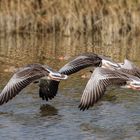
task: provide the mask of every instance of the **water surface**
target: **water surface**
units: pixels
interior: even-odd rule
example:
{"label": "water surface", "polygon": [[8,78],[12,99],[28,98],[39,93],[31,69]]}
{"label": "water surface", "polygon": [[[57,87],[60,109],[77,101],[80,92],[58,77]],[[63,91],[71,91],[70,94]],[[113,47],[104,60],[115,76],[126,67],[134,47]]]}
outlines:
{"label": "water surface", "polygon": [[[79,111],[78,107],[82,93],[88,79],[82,79],[81,77],[83,74],[88,72],[88,70],[82,70],[82,71],[69,77],[69,79],[61,83],[58,95],[51,101],[47,102],[40,99],[38,95],[38,86],[33,84],[24,89],[21,93],[8,103],[0,107],[0,139],[5,140],[32,140],[30,139],[39,140],[75,140],[79,139],[84,140],[140,140],[140,92],[124,89],[119,89],[114,87],[108,89],[103,99],[92,108],[87,111]],[[85,52],[93,52],[105,55],[110,56],[117,61],[123,61],[124,57],[133,61],[140,66],[140,62],[139,55],[140,53],[139,38],[131,40],[125,40],[118,42],[93,42],[91,38],[66,37],[64,38],[48,37],[33,35],[2,35],[0,37],[0,65],[1,63],[0,72],[0,92],[4,86],[12,75],[12,71],[15,67],[19,67],[31,63],[36,63],[47,64],[55,69],[58,69],[71,59],[72,57]]]}

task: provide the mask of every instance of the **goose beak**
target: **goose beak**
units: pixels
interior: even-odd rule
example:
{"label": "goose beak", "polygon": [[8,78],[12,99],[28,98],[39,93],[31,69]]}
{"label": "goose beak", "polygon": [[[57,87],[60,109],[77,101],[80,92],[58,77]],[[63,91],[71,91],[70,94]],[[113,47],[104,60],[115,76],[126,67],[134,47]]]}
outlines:
{"label": "goose beak", "polygon": [[128,83],[124,86],[121,87],[131,89],[135,90],[138,90],[139,92],[140,88],[140,82],[136,82],[135,80],[135,82],[129,81],[126,82]]}
{"label": "goose beak", "polygon": [[130,84],[130,87],[135,90],[140,90],[140,83],[138,82],[134,82]]}
{"label": "goose beak", "polygon": [[140,91],[140,86],[128,85],[127,86],[128,89],[132,89],[135,90]]}
{"label": "goose beak", "polygon": [[49,79],[57,81],[64,80],[68,78],[68,76],[63,74],[61,74],[57,72],[50,72],[48,76],[48,80]]}

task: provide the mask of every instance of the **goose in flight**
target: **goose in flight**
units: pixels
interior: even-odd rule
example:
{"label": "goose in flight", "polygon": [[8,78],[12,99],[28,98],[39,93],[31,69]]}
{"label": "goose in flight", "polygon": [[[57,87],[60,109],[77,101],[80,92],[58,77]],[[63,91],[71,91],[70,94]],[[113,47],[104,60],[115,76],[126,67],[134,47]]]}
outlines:
{"label": "goose in flight", "polygon": [[[62,67],[59,71],[62,74],[70,75],[79,71],[85,68],[90,67],[101,67],[111,68],[111,69],[120,67],[117,63],[113,61],[109,58],[101,55],[99,55],[92,53],[87,53],[80,55],[75,58]],[[59,81],[50,80],[49,82],[43,79],[42,81],[41,79],[39,86],[40,86],[39,93],[40,97],[44,100],[46,99],[48,101],[50,99],[54,98],[56,96],[59,84]]]}
{"label": "goose in flight", "polygon": [[91,76],[91,77],[88,82],[86,86],[82,95],[81,101],[79,106],[80,110],[84,110],[89,108],[90,107],[91,107],[103,96],[105,92],[107,87],[110,85],[115,85],[126,86],[124,87],[133,89],[137,90],[140,90],[140,79],[138,77],[131,75],[127,73],[125,73],[119,70],[113,70],[106,68],[96,68]]}
{"label": "goose in flight", "polygon": [[84,110],[87,109],[92,106],[104,95],[106,88],[110,85],[122,85],[123,87],[135,90],[140,90],[140,68],[138,68],[135,64],[130,61],[126,59],[125,58],[124,63],[119,63],[119,67],[112,67],[112,65],[108,65],[108,67],[104,68],[96,68],[86,86],[82,96],[81,101],[79,106],[80,110]]}
{"label": "goose in flight", "polygon": [[63,74],[60,74],[60,73],[53,70],[49,67],[47,65],[35,64],[31,64],[24,67],[20,68],[19,68],[9,81],[0,94],[0,105],[1,105],[8,102],[8,101],[14,97],[23,89],[31,83],[41,78],[45,78],[52,79],[57,81],[65,79],[67,79],[67,76]]}
{"label": "goose in flight", "polygon": [[[131,62],[130,61],[126,59],[123,64],[121,63],[117,63],[110,59],[110,58],[102,56],[103,55],[98,55],[91,53],[89,54],[84,54],[77,57],[68,63],[59,70],[59,72],[65,74],[69,75],[79,71],[80,70],[87,67],[92,66],[97,67],[99,68],[96,68],[87,84],[82,96],[81,101],[79,107],[82,111],[83,110],[87,109],[92,106],[104,95],[106,88],[110,85],[123,85],[124,87],[133,89],[140,90],[140,69]],[[40,84],[40,97],[47,100],[50,99],[54,98],[54,97],[57,93],[59,83],[58,81],[50,80],[50,82],[48,83],[44,81]]]}

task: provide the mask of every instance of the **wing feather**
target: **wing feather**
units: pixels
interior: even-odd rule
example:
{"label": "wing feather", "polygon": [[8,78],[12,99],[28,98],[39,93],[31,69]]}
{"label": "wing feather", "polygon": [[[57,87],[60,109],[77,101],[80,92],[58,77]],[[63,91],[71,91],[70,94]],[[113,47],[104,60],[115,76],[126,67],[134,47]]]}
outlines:
{"label": "wing feather", "polygon": [[30,68],[29,66],[21,69],[15,73],[4,88],[0,94],[0,105],[2,105],[2,104],[7,102],[14,97],[23,89],[28,85],[33,82],[33,81],[45,76],[47,76],[48,73],[47,72],[41,65],[37,65],[37,64],[35,65],[30,65]]}
{"label": "wing feather", "polygon": [[87,84],[83,93],[80,104],[79,106],[80,110],[84,110],[87,109],[92,106],[104,95],[106,88],[110,85],[117,85],[124,84],[129,80],[129,76],[128,78],[125,74],[123,74],[118,71],[111,70],[103,68],[96,68]]}
{"label": "wing feather", "polygon": [[65,65],[59,70],[60,73],[69,75],[77,72],[80,70],[90,66],[98,66],[102,63],[101,62],[102,59],[95,54],[84,54],[86,55],[81,55],[77,57],[76,58]]}

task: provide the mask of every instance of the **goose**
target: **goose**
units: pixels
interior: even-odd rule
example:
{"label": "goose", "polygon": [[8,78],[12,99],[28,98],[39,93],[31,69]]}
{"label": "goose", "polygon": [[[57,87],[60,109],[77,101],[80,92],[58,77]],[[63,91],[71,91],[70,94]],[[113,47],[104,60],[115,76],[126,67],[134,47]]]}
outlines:
{"label": "goose", "polygon": [[[93,106],[104,94],[106,90],[106,88],[110,85],[120,85],[123,87],[132,89],[136,90],[140,90],[140,69],[136,66],[130,61],[126,59],[125,58],[124,63],[117,63],[112,60],[109,58],[101,55],[97,55],[92,53],[88,54],[84,54],[77,57],[62,67],[59,71],[61,73],[69,75],[79,71],[80,70],[87,67],[92,66],[96,67],[87,84],[83,93],[79,107],[81,111],[82,110],[88,109],[88,108]],[[44,81],[40,84],[40,93],[42,98],[47,100],[50,99],[54,98],[56,96],[59,84],[59,82],[57,81],[52,80],[48,83]],[[94,62],[98,62],[95,60],[97,60],[100,62],[96,63]],[[88,59],[91,58],[93,59]]]}
{"label": "goose", "polygon": [[91,77],[88,82],[86,86],[82,95],[80,103],[79,108],[84,111],[86,109],[93,106],[104,94],[106,90],[106,88],[110,85],[118,85],[122,86],[126,88],[137,90],[140,90],[140,79],[138,77],[131,75],[127,73],[125,73],[120,70],[116,70],[105,68],[99,67],[101,68],[96,68],[92,74]]}
{"label": "goose", "polygon": [[[85,53],[83,54],[82,54],[73,59],[61,68],[59,71],[62,74],[70,75],[79,71],[85,68],[90,67],[104,67],[108,68],[109,67],[111,69],[120,67],[119,64],[118,64],[112,60],[108,57],[102,56],[103,55],[98,55],[94,53]],[[40,96],[44,101],[46,98],[47,102],[50,98],[50,100],[56,96],[59,84],[59,81],[50,80],[48,83],[48,81],[43,79],[43,80],[40,81],[39,87],[39,94]]]}
{"label": "goose", "polygon": [[24,67],[19,68],[14,74],[9,81],[0,94],[0,105],[6,103],[14,97],[23,89],[31,83],[41,78],[45,78],[52,79],[57,81],[65,79],[67,79],[67,76],[63,74],[59,74],[61,73],[55,71],[46,65],[36,64],[30,64]]}
{"label": "goose", "polygon": [[118,63],[119,67],[113,67],[108,63],[107,67],[97,68],[96,68],[91,76],[91,77],[86,86],[82,96],[81,101],[79,106],[80,110],[84,110],[87,109],[92,106],[104,95],[106,88],[110,85],[121,85],[122,88],[126,88],[136,90],[140,90],[140,68],[137,67],[134,63],[127,59],[126,60],[125,58],[124,63]]}

